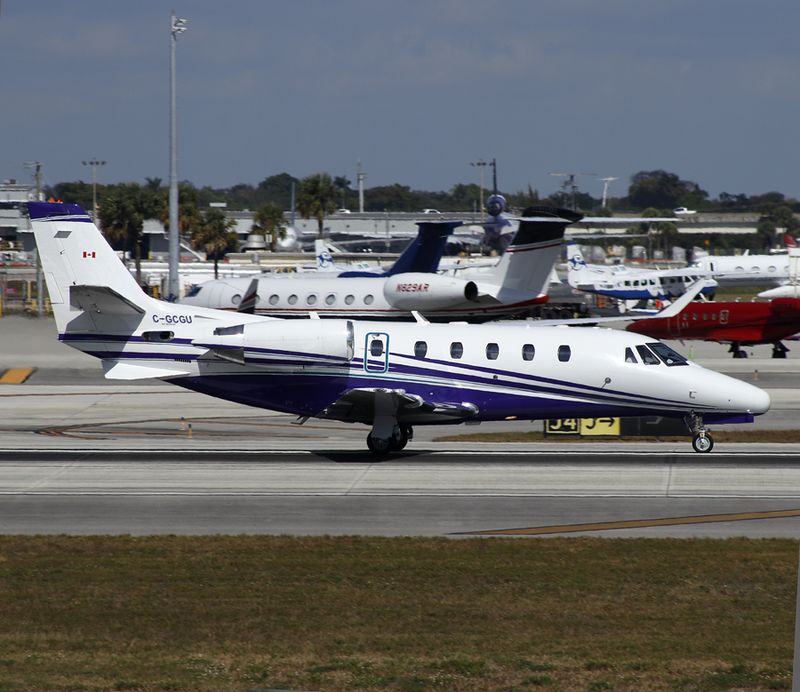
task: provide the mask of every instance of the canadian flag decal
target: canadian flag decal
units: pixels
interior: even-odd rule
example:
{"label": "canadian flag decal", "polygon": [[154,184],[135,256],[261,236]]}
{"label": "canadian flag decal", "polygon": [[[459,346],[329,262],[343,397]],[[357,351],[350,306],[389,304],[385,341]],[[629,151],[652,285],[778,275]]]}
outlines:
{"label": "canadian flag decal", "polygon": [[96,258],[96,252],[94,251],[83,251],[83,258]]}

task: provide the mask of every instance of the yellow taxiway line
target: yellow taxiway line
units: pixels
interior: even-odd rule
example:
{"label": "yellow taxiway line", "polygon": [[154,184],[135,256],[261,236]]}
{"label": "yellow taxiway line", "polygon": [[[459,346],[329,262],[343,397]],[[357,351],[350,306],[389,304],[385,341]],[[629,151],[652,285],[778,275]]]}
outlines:
{"label": "yellow taxiway line", "polygon": [[21,384],[25,382],[35,370],[34,368],[12,368],[5,370],[0,378],[0,384]]}

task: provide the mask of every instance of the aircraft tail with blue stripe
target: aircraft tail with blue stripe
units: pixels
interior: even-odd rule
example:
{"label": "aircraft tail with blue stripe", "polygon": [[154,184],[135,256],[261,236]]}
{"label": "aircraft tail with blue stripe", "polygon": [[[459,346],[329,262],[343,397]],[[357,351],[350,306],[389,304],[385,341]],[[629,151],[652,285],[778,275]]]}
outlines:
{"label": "aircraft tail with blue stripe", "polygon": [[400,256],[388,270],[382,274],[377,274],[369,272],[349,271],[339,274],[339,278],[388,276],[409,273],[432,273],[437,271],[442,256],[444,251],[447,237],[452,234],[456,227],[463,225],[463,221],[424,221],[416,223],[419,228],[417,236],[406,248]]}

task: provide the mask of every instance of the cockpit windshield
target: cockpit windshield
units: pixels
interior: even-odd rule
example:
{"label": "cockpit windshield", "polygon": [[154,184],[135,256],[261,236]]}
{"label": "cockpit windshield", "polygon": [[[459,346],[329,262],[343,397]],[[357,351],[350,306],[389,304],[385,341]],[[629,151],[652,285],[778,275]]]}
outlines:
{"label": "cockpit windshield", "polygon": [[646,344],[668,367],[689,365],[686,358],[668,346],[660,342],[654,342]]}
{"label": "cockpit windshield", "polygon": [[202,290],[202,286],[200,285],[194,285],[186,292],[185,296],[188,297],[192,297],[198,295],[201,290]]}

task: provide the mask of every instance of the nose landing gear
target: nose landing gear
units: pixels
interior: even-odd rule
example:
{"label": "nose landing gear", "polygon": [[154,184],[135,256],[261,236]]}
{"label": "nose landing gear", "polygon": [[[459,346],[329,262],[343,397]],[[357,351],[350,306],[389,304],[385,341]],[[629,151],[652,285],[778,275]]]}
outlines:
{"label": "nose landing gear", "polygon": [[690,431],[693,435],[692,444],[694,451],[698,453],[708,453],[713,449],[714,441],[710,433],[705,427],[703,423],[702,415],[693,412],[685,417],[686,424]]}

